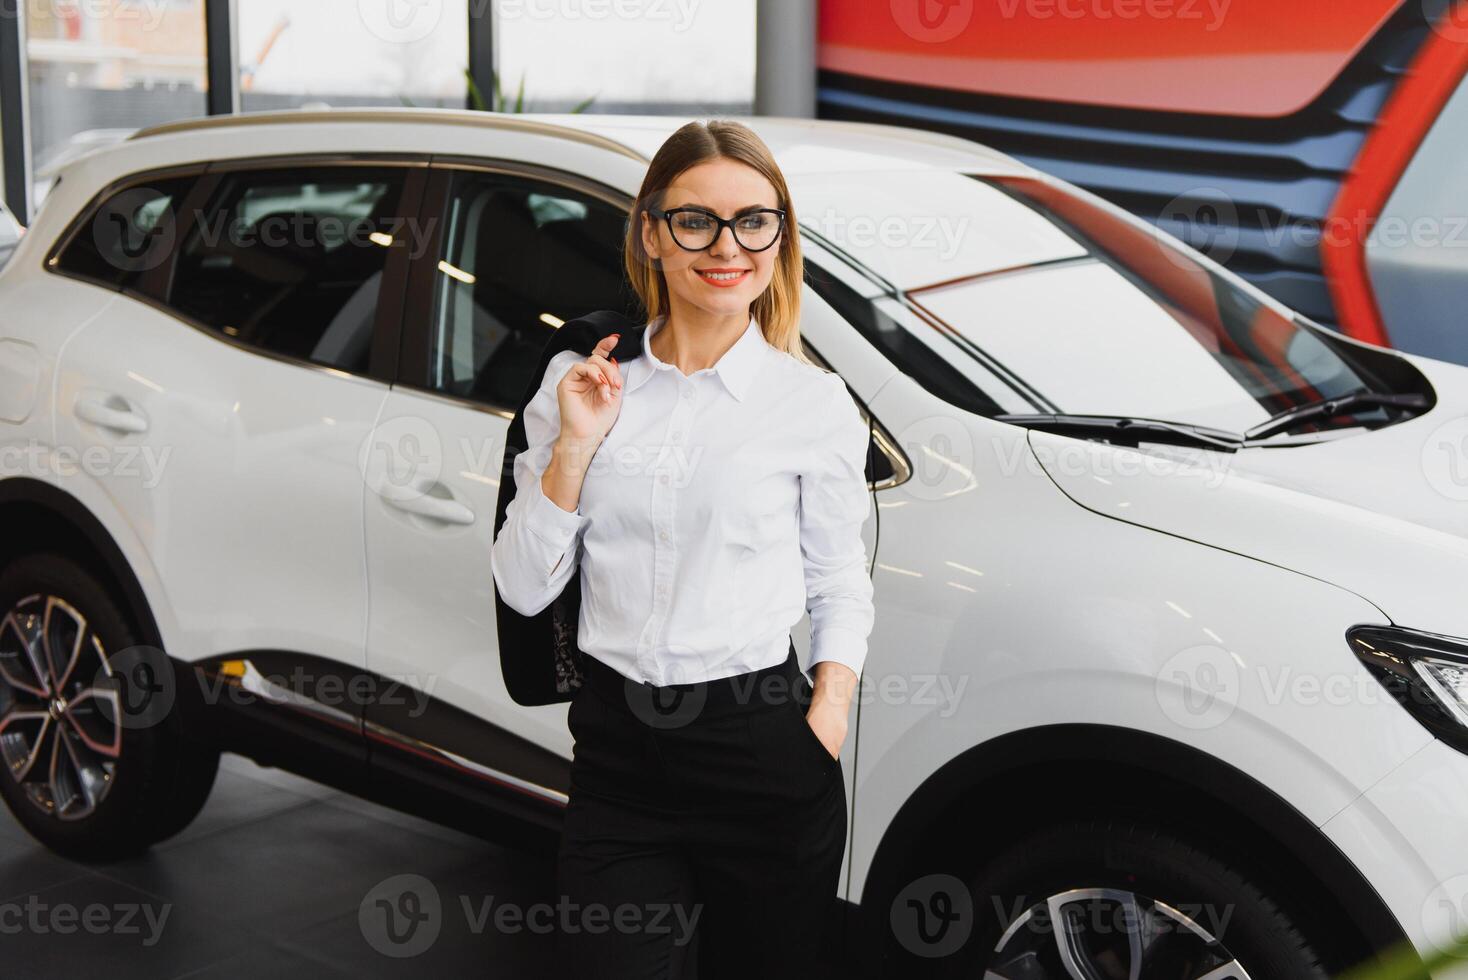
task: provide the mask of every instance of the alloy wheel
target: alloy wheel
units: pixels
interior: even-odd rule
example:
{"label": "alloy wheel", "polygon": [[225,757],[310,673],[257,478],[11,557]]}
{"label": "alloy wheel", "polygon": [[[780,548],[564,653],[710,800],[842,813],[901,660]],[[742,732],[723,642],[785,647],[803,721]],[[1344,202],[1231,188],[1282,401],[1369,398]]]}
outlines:
{"label": "alloy wheel", "polygon": [[122,742],[122,718],[120,698],[105,645],[78,610],[58,596],[35,594],[19,600],[0,621],[0,762],[36,807],[59,820],[76,821],[92,815],[111,789]]}
{"label": "alloy wheel", "polygon": [[1130,891],[1108,888],[1085,888],[1061,892],[1031,906],[1007,928],[990,955],[984,980],[1225,980],[1249,980],[1249,973],[1219,940],[1193,918],[1164,903]]}

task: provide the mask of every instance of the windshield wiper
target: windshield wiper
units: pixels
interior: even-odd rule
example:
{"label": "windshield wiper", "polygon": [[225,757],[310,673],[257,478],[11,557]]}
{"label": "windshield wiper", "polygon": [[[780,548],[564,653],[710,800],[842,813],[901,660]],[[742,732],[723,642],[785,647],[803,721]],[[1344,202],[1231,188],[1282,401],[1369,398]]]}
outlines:
{"label": "windshield wiper", "polygon": [[1325,420],[1347,414],[1364,407],[1393,407],[1407,409],[1427,408],[1430,403],[1426,395],[1419,393],[1390,393],[1360,389],[1340,396],[1319,400],[1287,409],[1246,431],[1243,437],[1249,441],[1265,438],[1285,431],[1305,422]]}
{"label": "windshield wiper", "polygon": [[1119,445],[1134,447],[1141,441],[1232,451],[1242,448],[1245,438],[1229,431],[1198,425],[1124,416],[1064,414],[1003,414],[994,416],[996,420],[1024,427],[1080,436],[1097,436]]}

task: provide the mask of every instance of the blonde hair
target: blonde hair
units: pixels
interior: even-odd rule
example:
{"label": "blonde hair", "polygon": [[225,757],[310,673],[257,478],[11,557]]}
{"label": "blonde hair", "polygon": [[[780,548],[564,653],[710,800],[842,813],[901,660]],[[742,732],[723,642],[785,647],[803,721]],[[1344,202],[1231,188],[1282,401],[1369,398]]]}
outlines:
{"label": "blonde hair", "polygon": [[705,122],[696,120],[683,125],[662,144],[649,165],[628,221],[623,253],[627,277],[651,322],[670,312],[670,300],[665,275],[644,250],[642,239],[642,216],[649,206],[662,207],[665,191],[688,168],[722,157],[746,164],[764,176],[776,190],[777,206],[786,212],[773,275],[765,291],[751,304],[751,312],[770,346],[788,353],[803,363],[813,364],[804,352],[799,333],[800,304],[803,281],[803,258],[800,250],[796,216],[786,182],[767,145],[747,126],[734,120],[716,119]]}

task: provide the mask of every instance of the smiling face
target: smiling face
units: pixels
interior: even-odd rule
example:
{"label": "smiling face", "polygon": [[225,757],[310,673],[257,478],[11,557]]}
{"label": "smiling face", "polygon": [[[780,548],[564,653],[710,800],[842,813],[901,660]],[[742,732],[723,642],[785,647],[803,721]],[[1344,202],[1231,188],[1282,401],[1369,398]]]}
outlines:
{"label": "smiling face", "polygon": [[[674,313],[685,304],[716,316],[744,316],[771,281],[783,243],[784,229],[770,247],[758,252],[745,249],[735,239],[729,228],[721,228],[715,243],[700,251],[686,251],[673,240],[666,220],[642,212],[642,242],[649,258],[660,258]],[[687,168],[666,190],[660,208],[701,207],[727,219],[752,207],[777,208],[781,206],[774,186],[755,169],[734,159],[718,158]]]}

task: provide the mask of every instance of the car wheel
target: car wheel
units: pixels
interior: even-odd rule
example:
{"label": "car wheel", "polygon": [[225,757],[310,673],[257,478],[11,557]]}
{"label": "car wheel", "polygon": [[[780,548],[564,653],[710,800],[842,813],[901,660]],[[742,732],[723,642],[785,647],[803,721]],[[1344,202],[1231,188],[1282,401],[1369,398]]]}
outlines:
{"label": "car wheel", "polygon": [[0,795],[29,834],[60,854],[83,860],[111,860],[133,855],[183,829],[205,804],[217,771],[220,752],[199,732],[185,732],[176,668],[162,652],[143,645],[107,589],[75,561],[61,554],[39,553],[16,559],[0,573],[0,769]]}
{"label": "car wheel", "polygon": [[972,935],[956,955],[944,957],[939,975],[990,980],[1063,980],[1078,977],[1113,980],[1327,980],[1319,957],[1282,909],[1250,881],[1250,876],[1182,838],[1140,821],[1079,820],[1045,829],[1017,842],[980,869],[969,883],[974,914]]}

